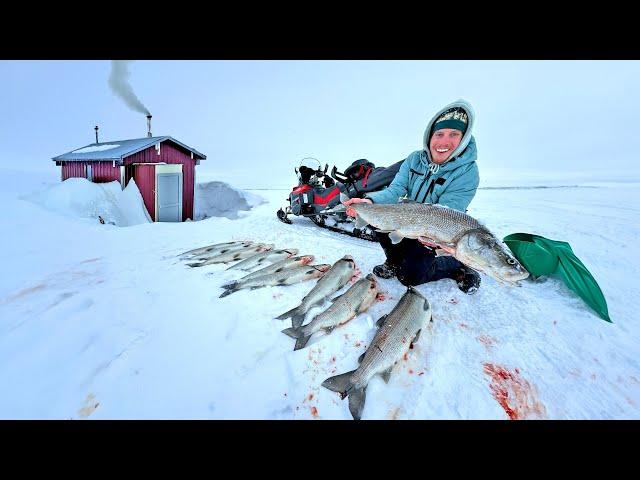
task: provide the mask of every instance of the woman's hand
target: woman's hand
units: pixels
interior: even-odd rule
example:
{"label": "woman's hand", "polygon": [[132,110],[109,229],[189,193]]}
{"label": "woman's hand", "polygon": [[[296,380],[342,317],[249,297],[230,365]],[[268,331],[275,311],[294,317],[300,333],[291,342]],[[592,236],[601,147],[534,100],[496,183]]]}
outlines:
{"label": "woman's hand", "polygon": [[[352,204],[361,203],[366,203],[370,204],[374,203],[369,199],[365,198],[352,198],[342,203],[344,204],[342,205],[348,206],[347,207]],[[347,215],[352,217],[356,217],[356,213],[354,209],[350,208],[346,208],[346,213]]]}

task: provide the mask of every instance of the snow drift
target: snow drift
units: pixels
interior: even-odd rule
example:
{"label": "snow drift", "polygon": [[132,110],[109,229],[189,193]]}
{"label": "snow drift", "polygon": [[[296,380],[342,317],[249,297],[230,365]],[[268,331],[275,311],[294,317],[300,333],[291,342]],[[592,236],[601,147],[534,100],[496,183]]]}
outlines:
{"label": "snow drift", "polygon": [[67,216],[94,219],[101,217],[107,223],[122,227],[151,222],[139,190],[133,178],[123,191],[119,182],[115,181],[107,183],[94,183],[82,178],[70,178],[43,191],[23,197],[23,199],[31,201],[48,210]]}
{"label": "snow drift", "polygon": [[229,219],[236,219],[240,217],[240,211],[248,211],[266,201],[260,196],[237,189],[224,182],[216,181],[196,184],[195,203],[195,220],[202,220],[211,217],[225,217]]}

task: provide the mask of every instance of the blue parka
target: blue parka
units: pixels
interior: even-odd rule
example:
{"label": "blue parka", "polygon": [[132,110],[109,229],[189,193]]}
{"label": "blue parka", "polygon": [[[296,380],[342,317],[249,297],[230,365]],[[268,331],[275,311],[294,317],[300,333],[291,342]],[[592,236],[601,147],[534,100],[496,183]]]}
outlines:
{"label": "blue parka", "polygon": [[[475,114],[470,104],[462,99],[448,105],[435,114],[427,126],[423,138],[423,150],[413,152],[405,160],[390,185],[383,190],[368,193],[366,197],[377,203],[386,204],[398,202],[399,198],[404,197],[423,203],[437,203],[464,212],[474,197],[479,183],[479,175],[476,162],[477,154],[475,140],[471,133],[475,118]],[[452,107],[463,107],[468,115],[468,126],[459,145],[444,164],[439,165],[432,162],[429,147],[431,128],[438,117]]]}

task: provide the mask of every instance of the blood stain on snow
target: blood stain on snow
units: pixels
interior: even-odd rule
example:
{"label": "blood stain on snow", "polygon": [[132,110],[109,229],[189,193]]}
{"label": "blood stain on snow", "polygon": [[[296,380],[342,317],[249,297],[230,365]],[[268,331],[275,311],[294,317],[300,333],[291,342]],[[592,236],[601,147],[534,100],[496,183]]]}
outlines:
{"label": "blood stain on snow", "polygon": [[452,298],[447,302],[453,304],[454,304],[454,305],[459,303],[459,300],[455,299],[456,298]]}
{"label": "blood stain on snow", "polygon": [[484,372],[491,377],[491,383],[490,388],[493,396],[505,411],[509,418],[513,420],[532,418],[546,418],[546,408],[536,397],[535,390],[526,380],[521,377],[517,368],[512,372],[499,365],[483,363]]}
{"label": "blood stain on snow", "polygon": [[459,322],[459,325],[460,327],[465,329],[469,329],[469,326],[466,324],[461,322],[460,324]]}
{"label": "blood stain on snow", "polygon": [[24,289],[17,293],[12,296],[6,298],[5,303],[8,303],[22,297],[29,295],[38,291],[46,288],[48,286],[45,284],[38,284],[38,285],[25,289]]}
{"label": "blood stain on snow", "polygon": [[356,341],[354,345],[355,347],[359,347],[361,346],[361,342],[360,341]]}
{"label": "blood stain on snow", "polygon": [[376,300],[378,301],[382,301],[386,300],[386,298],[385,294],[381,293],[378,293],[376,296]]}
{"label": "blood stain on snow", "polygon": [[476,338],[479,342],[484,344],[487,349],[489,349],[495,345],[496,341],[494,338],[488,335],[481,335]]}
{"label": "blood stain on snow", "polygon": [[87,397],[85,401],[85,406],[78,411],[78,415],[82,418],[86,418],[90,416],[98,407],[100,403],[95,401],[95,395],[91,392]]}
{"label": "blood stain on snow", "polygon": [[410,370],[409,368],[408,373],[412,375],[414,372],[411,368]]}
{"label": "blood stain on snow", "polygon": [[310,407],[311,415],[315,418],[319,417],[318,416],[318,411],[316,407],[314,406],[312,407]]}
{"label": "blood stain on snow", "polygon": [[408,360],[408,353],[405,353],[403,356],[403,360],[406,361]]}
{"label": "blood stain on snow", "polygon": [[307,398],[307,400],[311,401],[314,398],[314,394],[312,393],[310,393]]}

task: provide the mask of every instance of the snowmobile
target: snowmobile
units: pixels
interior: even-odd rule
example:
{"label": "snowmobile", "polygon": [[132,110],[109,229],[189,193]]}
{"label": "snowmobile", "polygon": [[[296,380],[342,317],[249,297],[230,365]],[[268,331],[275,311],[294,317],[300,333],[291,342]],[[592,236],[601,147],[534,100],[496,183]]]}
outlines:
{"label": "snowmobile", "polygon": [[290,215],[307,217],[317,225],[336,232],[371,241],[376,241],[373,231],[368,227],[356,228],[354,219],[343,212],[326,213],[340,202],[340,193],[344,193],[351,198],[355,197],[362,198],[366,193],[382,189],[389,185],[399,170],[402,160],[388,167],[377,167],[371,162],[366,159],[360,159],[355,161],[343,172],[338,171],[336,165],[332,169],[331,174],[327,176],[328,164],[323,167],[320,162],[311,156],[301,160],[300,166],[293,168],[298,178],[298,185],[293,188],[288,198],[288,204],[277,211],[277,218],[286,223],[291,225]]}

